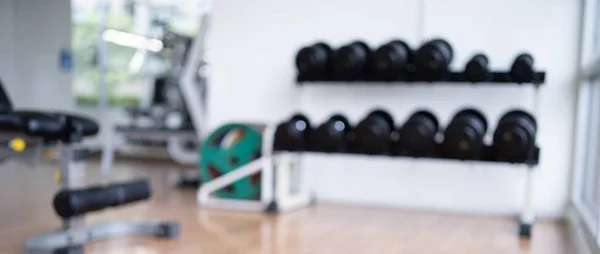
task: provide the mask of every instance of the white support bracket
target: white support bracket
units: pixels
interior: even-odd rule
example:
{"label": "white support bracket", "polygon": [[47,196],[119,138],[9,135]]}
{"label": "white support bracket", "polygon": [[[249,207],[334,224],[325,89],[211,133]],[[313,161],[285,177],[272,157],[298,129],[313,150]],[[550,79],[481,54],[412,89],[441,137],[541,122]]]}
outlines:
{"label": "white support bracket", "polygon": [[[198,189],[197,196],[198,202],[201,206],[205,207],[251,211],[264,211],[270,203],[272,198],[268,195],[269,191],[263,191],[273,185],[267,183],[272,182],[271,177],[273,173],[265,172],[270,170],[262,167],[264,160],[270,160],[270,157],[262,157],[237,169],[205,183]],[[239,200],[218,198],[211,195],[213,193],[241,179],[252,175],[262,171],[261,198],[260,200]]]}

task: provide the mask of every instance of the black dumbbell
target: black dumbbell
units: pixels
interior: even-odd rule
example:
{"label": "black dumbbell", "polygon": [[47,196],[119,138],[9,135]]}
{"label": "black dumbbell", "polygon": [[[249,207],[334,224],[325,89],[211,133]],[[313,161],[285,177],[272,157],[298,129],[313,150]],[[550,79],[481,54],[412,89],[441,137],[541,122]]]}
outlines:
{"label": "black dumbbell", "polygon": [[391,134],[394,129],[394,121],[390,114],[383,110],[374,110],[368,114],[366,118],[359,122],[354,131],[354,139],[351,146],[353,152],[367,154],[390,154]]}
{"label": "black dumbbell", "polygon": [[525,53],[517,56],[513,63],[511,67],[510,74],[512,81],[519,83],[530,82],[534,79],[535,72],[533,68],[534,58],[530,55]]}
{"label": "black dumbbell", "polygon": [[370,67],[371,57],[371,51],[369,47],[366,43],[359,41],[355,41],[338,49],[335,53],[333,62],[334,78],[337,80],[349,81],[358,80],[364,80]]}
{"label": "black dumbbell", "polygon": [[348,134],[351,130],[351,127],[346,117],[340,114],[336,114],[331,117],[325,122],[315,129],[311,137],[311,150],[323,152],[343,152],[347,151],[348,141]]}
{"label": "black dumbbell", "polygon": [[388,81],[399,80],[405,80],[407,72],[414,71],[414,66],[412,62],[412,53],[410,47],[404,42],[400,40],[394,40],[379,47],[373,54],[373,75],[375,79]]}
{"label": "black dumbbell", "polygon": [[297,114],[290,118],[289,120],[278,125],[274,137],[274,150],[295,151],[302,151],[306,150],[308,137],[311,131],[310,123],[307,117],[301,114]]}
{"label": "black dumbbell", "polygon": [[487,81],[491,79],[491,73],[488,68],[488,63],[489,65],[488,59],[485,55],[481,54],[477,54],[471,58],[467,64],[465,68],[464,73],[466,80],[472,82],[482,82]]}
{"label": "black dumbbell", "polygon": [[476,160],[481,158],[482,153],[484,146],[483,138],[487,130],[487,122],[484,115],[479,111],[472,109],[466,109],[457,113],[453,118],[445,130],[444,135],[444,140],[442,146],[443,157],[466,160]]}
{"label": "black dumbbell", "polygon": [[448,69],[453,57],[453,50],[451,46],[447,41],[440,39],[436,39],[425,43],[417,50],[415,57],[416,69],[419,74],[419,78],[428,81],[434,81],[446,79],[449,73]]}
{"label": "black dumbbell", "polygon": [[318,81],[321,80],[327,80],[329,77],[331,67],[332,55],[332,51],[330,47],[326,44],[320,42],[300,49],[296,56],[295,60],[297,69],[300,77],[304,80]]}
{"label": "black dumbbell", "polygon": [[535,148],[535,138],[537,130],[537,125],[534,117],[526,112],[518,110],[514,110],[505,114],[499,121],[493,136],[493,148],[495,156],[495,160],[499,161],[516,162],[522,162],[526,161]]}
{"label": "black dumbbell", "polygon": [[432,156],[436,155],[436,136],[438,132],[439,125],[436,116],[431,112],[422,110],[414,113],[409,118],[399,130],[399,138],[397,142],[394,142],[394,153],[398,155],[402,155],[419,157]]}

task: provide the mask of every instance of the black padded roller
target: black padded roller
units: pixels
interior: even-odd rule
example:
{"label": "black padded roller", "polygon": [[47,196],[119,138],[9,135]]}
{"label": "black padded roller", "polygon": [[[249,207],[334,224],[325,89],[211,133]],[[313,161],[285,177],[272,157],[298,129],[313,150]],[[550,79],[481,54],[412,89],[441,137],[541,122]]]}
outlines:
{"label": "black padded roller", "polygon": [[444,140],[442,148],[445,157],[457,159],[470,160],[480,159],[484,145],[483,138],[487,130],[487,122],[484,115],[479,111],[472,109],[466,109],[459,112],[454,116],[444,133]]}
{"label": "black padded roller", "polygon": [[534,79],[534,60],[532,56],[528,54],[524,53],[517,56],[512,65],[510,73],[511,75],[511,79],[515,82],[521,83],[524,82],[529,82]]}
{"label": "black padded roller", "polygon": [[301,151],[306,150],[307,146],[307,140],[311,130],[309,119],[305,116],[301,114],[297,114],[290,118],[289,120],[278,125],[275,134],[274,146],[274,150],[295,151]]}
{"label": "black padded roller", "polygon": [[356,41],[341,47],[335,52],[335,54],[333,62],[334,78],[340,80],[349,81],[366,79],[365,78],[370,67],[371,57],[371,51],[369,47],[366,43],[360,41]]}
{"label": "black padded roller", "polygon": [[500,161],[515,162],[522,162],[528,159],[529,156],[535,148],[535,141],[537,129],[537,124],[533,116],[526,112],[519,110],[515,110],[509,112],[502,116],[495,130],[493,138],[493,147],[496,160]]}
{"label": "black padded roller", "polygon": [[390,114],[383,110],[374,110],[364,119],[357,125],[354,131],[355,135],[355,139],[352,143],[352,151],[357,153],[370,154],[390,154],[391,133],[394,128],[394,121]]}
{"label": "black padded roller", "polygon": [[404,80],[408,71],[415,68],[412,64],[412,53],[410,48],[405,42],[398,40],[394,40],[379,47],[373,54],[373,74],[376,79],[389,81],[398,80]]}
{"label": "black padded roller", "polygon": [[109,207],[113,207],[148,199],[151,195],[151,188],[149,180],[137,180],[132,182],[91,187],[77,190],[61,190],[55,195],[53,203],[55,210],[61,218],[68,218],[104,209]]}
{"label": "black padded roller", "polygon": [[439,124],[435,115],[429,111],[421,110],[423,111],[418,111],[411,115],[407,121],[400,128],[398,141],[394,145],[395,154],[396,153],[404,155],[420,157],[425,156],[432,156],[436,154],[436,135],[438,132]]}
{"label": "black padded roller", "polygon": [[321,42],[303,48],[299,50],[296,56],[295,60],[297,69],[301,77],[306,80],[327,80],[330,73],[332,54],[332,49],[326,44]]}
{"label": "black padded roller", "polygon": [[451,46],[447,41],[440,39],[435,39],[425,43],[417,50],[415,58],[416,68],[420,78],[430,81],[442,80],[446,78],[449,72],[448,68],[453,58],[453,50]]}
{"label": "black padded roller", "polygon": [[477,54],[470,59],[465,68],[464,73],[466,80],[472,82],[482,82],[487,81],[491,79],[491,72],[489,71],[488,64],[489,64],[488,59],[485,55],[481,54]]}
{"label": "black padded roller", "polygon": [[324,123],[317,127],[314,132],[311,136],[311,143],[312,149],[310,150],[325,152],[346,152],[348,144],[348,139],[347,134],[351,131],[351,127],[347,118],[340,114],[336,114],[331,117]]}

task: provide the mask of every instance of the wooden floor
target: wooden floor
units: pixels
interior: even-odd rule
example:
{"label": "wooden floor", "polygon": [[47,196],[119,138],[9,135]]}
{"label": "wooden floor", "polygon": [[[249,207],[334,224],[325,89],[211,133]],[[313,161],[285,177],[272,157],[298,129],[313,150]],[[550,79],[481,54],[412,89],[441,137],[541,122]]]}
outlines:
{"label": "wooden floor", "polygon": [[[277,216],[199,209],[195,202],[195,192],[176,190],[170,187],[175,180],[172,170],[175,166],[169,164],[128,162],[119,164],[109,177],[113,179],[130,179],[140,176],[147,176],[152,179],[156,194],[151,201],[104,212],[89,217],[89,222],[95,222],[116,219],[177,219],[182,225],[182,235],[177,240],[166,240],[135,238],[124,238],[90,244],[86,247],[87,253],[111,254],[182,253],[233,254],[237,253],[284,254],[306,253],[341,254],[363,253],[368,254],[403,253],[413,254],[428,253],[486,254],[535,253],[544,254],[573,253],[566,226],[558,222],[539,222],[535,227],[533,240],[523,241],[517,238],[513,218],[453,215],[427,212],[406,211],[391,209],[327,205],[323,204],[289,214]],[[42,166],[34,169],[11,161],[0,165],[0,253],[23,253],[23,241],[29,236],[53,230],[61,225],[49,203],[56,189],[53,178],[53,166]],[[88,165],[90,182],[98,182],[97,164]]]}

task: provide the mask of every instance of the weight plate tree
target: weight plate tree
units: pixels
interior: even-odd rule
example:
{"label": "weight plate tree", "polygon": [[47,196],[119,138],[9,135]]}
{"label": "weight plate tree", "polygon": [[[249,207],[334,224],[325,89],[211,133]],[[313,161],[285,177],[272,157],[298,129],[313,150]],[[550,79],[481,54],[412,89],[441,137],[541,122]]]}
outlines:
{"label": "weight plate tree", "polygon": [[436,149],[437,145],[436,141],[436,137],[439,127],[438,121],[435,115],[428,111],[422,110],[414,113],[408,119],[402,126],[399,131],[399,139],[393,145],[394,154],[401,155],[419,157],[432,157],[436,155]]}
{"label": "weight plate tree", "polygon": [[[199,169],[201,178],[207,182],[220,176],[228,173],[260,157],[262,140],[261,134],[255,129],[247,125],[241,124],[227,124],[219,128],[209,135],[202,146],[200,153],[200,159]],[[260,174],[256,174],[249,177],[244,178],[223,189],[216,192],[216,195],[223,198],[238,199],[254,199],[259,197],[260,191]]]}
{"label": "weight plate tree", "polygon": [[340,114],[335,114],[329,118],[326,122],[317,127],[311,136],[311,151],[330,152],[343,152],[347,151],[348,139],[348,135],[351,130],[351,127],[346,117]]}
{"label": "weight plate tree", "polygon": [[487,130],[487,122],[484,115],[479,111],[472,109],[464,109],[455,115],[446,129],[444,133],[444,140],[442,146],[443,157],[464,160],[477,160],[481,158],[482,152],[484,147],[483,138]]}
{"label": "weight plate tree", "polygon": [[487,57],[482,54],[477,54],[472,57],[467,64],[464,71],[465,79],[470,82],[483,82],[491,80],[492,77],[488,67],[489,62]]}
{"label": "weight plate tree", "polygon": [[371,62],[371,51],[369,47],[366,43],[359,41],[355,41],[338,49],[335,53],[333,63],[333,71],[334,79],[344,81],[364,80],[367,77]]}
{"label": "weight plate tree", "polygon": [[447,41],[440,39],[436,39],[425,43],[417,50],[415,58],[416,65],[416,69],[421,80],[434,81],[444,80],[448,78],[449,74],[448,68],[453,58],[453,50],[451,46]]}
{"label": "weight plate tree", "polygon": [[510,72],[511,78],[514,82],[521,83],[534,79],[535,72],[533,68],[534,60],[532,56],[528,54],[521,54],[516,57],[512,65]]}
{"label": "weight plate tree", "polygon": [[407,74],[414,72],[414,65],[412,62],[412,53],[410,47],[404,42],[400,40],[394,40],[379,47],[373,54],[373,68],[372,75],[375,80],[391,81],[400,80],[407,80]]}
{"label": "weight plate tree", "polygon": [[355,138],[353,142],[351,142],[351,151],[355,153],[370,154],[389,154],[390,152],[391,134],[394,129],[394,121],[390,114],[383,110],[378,109],[373,111],[367,115],[367,117],[358,124],[354,130]]}
{"label": "weight plate tree", "polygon": [[309,119],[305,116],[301,114],[297,114],[290,118],[289,120],[278,125],[275,132],[274,145],[274,150],[295,151],[302,151],[307,150],[307,145],[308,137],[311,132],[311,128]]}
{"label": "weight plate tree", "polygon": [[493,147],[495,159],[497,161],[514,162],[523,162],[529,159],[535,148],[535,140],[537,129],[537,124],[533,116],[526,112],[519,110],[514,110],[505,114],[499,121],[493,136]]}
{"label": "weight plate tree", "polygon": [[297,69],[300,77],[305,80],[310,80],[314,81],[327,80],[329,77],[331,69],[332,52],[331,48],[326,44],[321,42],[310,46],[304,47],[300,49],[296,56],[295,60]]}

